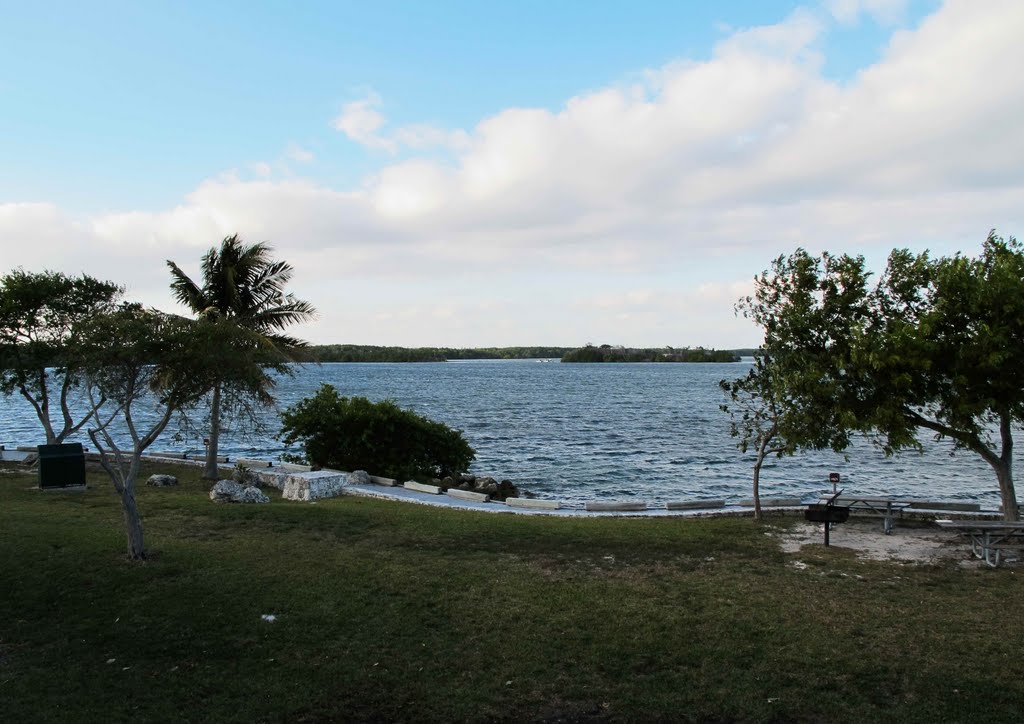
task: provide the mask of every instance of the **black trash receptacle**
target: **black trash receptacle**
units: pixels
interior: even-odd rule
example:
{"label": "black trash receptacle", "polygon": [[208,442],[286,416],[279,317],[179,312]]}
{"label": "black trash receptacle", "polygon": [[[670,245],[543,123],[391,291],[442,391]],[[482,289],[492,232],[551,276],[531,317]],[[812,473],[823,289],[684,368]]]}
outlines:
{"label": "black trash receptacle", "polygon": [[39,484],[41,489],[47,489],[85,486],[85,458],[83,448],[80,443],[63,444],[38,446]]}

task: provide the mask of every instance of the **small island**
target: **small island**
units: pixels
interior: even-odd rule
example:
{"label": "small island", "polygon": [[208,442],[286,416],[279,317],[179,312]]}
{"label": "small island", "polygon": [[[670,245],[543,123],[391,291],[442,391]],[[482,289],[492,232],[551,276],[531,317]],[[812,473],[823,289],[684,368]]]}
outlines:
{"label": "small island", "polygon": [[702,347],[691,348],[687,347],[681,348],[666,347],[662,348],[629,348],[604,344],[599,346],[590,345],[567,352],[560,360],[564,363],[624,363],[647,362],[690,362],[694,363],[705,362],[739,362],[741,358],[737,351],[706,349]]}
{"label": "small island", "polygon": [[540,358],[555,359],[560,358],[573,349],[569,347],[532,346],[528,347],[472,348],[428,347],[415,348],[384,346],[343,344],[310,346],[307,350],[308,356],[315,362],[442,362],[456,360],[467,360],[536,359]]}

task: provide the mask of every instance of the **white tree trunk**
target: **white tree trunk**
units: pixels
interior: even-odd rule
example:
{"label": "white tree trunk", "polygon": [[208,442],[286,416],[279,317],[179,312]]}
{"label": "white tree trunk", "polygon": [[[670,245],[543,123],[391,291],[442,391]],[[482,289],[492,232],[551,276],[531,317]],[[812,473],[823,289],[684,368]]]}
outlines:
{"label": "white tree trunk", "polygon": [[134,480],[126,480],[122,494],[121,492],[122,505],[127,534],[129,559],[140,560],[146,557],[143,539],[143,532],[134,492]]}
{"label": "white tree trunk", "polygon": [[209,480],[219,480],[218,456],[221,409],[221,386],[218,382],[213,388],[210,415],[210,430],[206,461],[203,478]]}

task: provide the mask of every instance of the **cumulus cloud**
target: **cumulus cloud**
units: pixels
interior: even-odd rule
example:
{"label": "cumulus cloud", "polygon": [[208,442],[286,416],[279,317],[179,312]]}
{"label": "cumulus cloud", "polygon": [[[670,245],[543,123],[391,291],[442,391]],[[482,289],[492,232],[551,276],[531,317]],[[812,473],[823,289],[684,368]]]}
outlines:
{"label": "cumulus cloud", "polygon": [[334,119],[331,125],[357,143],[367,148],[384,150],[395,155],[400,149],[422,150],[437,147],[459,150],[464,149],[469,145],[469,135],[461,129],[447,130],[423,123],[400,126],[389,132],[385,132],[386,117],[377,110],[383,102],[378,93],[370,92],[363,98],[345,105],[341,114]]}
{"label": "cumulus cloud", "polygon": [[836,20],[845,25],[852,25],[858,22],[861,16],[866,14],[879,24],[888,25],[894,24],[904,17],[909,0],[827,0],[826,7]]}
{"label": "cumulus cloud", "polygon": [[365,98],[348,103],[343,108],[341,113],[333,120],[331,125],[357,143],[370,148],[380,148],[393,153],[396,149],[396,143],[380,136],[378,132],[385,123],[385,118],[377,109],[381,104],[381,97],[376,93],[371,92]]}
{"label": "cumulus cloud", "polygon": [[[151,213],[133,211],[71,221],[48,204],[0,206],[0,227],[31,242],[5,251],[5,259],[30,266],[40,258],[39,247],[69,249],[69,260],[106,256],[108,269],[132,273],[139,288],[158,298],[163,258],[187,261],[229,233],[271,242],[299,271],[296,280],[324,312],[313,332],[321,340],[436,344],[561,343],[605,340],[615,343],[737,345],[756,344],[756,333],[731,314],[737,286],[798,245],[879,256],[895,246],[974,251],[990,227],[1020,235],[1024,194],[1024,87],[1016,71],[1024,65],[1024,2],[951,0],[914,28],[895,31],[876,62],[841,84],[821,73],[831,20],[823,13],[800,9],[775,25],[735,30],[706,59],[682,59],[645,72],[639,82],[611,85],[569,98],[559,109],[507,107],[464,131],[413,125],[390,128],[376,93],[347,105],[332,125],[358,144],[403,156],[383,165],[355,188],[336,190],[303,178],[241,180],[231,175],[203,182],[175,208]],[[828,5],[838,20],[897,12],[902,4],[866,1]],[[447,154],[416,152],[441,147]]]}

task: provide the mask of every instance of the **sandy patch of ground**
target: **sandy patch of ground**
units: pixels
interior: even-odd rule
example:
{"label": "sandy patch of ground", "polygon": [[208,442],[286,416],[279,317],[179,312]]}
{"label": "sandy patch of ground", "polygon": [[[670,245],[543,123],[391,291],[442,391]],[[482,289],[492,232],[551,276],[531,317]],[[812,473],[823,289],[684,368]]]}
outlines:
{"label": "sandy patch of ground", "polygon": [[[975,560],[971,555],[968,542],[958,537],[956,533],[937,528],[897,525],[889,536],[884,534],[881,521],[870,520],[864,521],[852,519],[848,522],[834,526],[830,535],[830,546],[854,550],[858,557],[875,560],[890,560],[921,564],[934,564],[950,561],[958,561],[968,564]],[[790,553],[797,553],[806,544],[823,544],[823,534],[822,525],[799,521],[787,529],[780,529],[769,534],[780,541],[783,551]]]}

